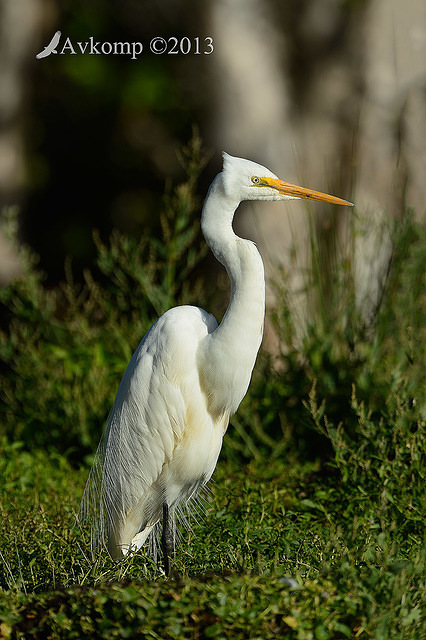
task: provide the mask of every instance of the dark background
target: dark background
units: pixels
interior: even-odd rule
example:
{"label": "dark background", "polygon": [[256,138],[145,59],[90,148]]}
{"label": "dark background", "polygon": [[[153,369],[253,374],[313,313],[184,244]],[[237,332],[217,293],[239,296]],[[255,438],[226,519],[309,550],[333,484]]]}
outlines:
{"label": "dark background", "polygon": [[[133,234],[160,233],[158,216],[166,183],[184,177],[177,151],[189,141],[195,124],[212,156],[198,187],[202,198],[214,174],[220,169],[222,150],[266,164],[283,177],[326,191],[329,185],[342,196],[356,199],[358,210],[385,208],[393,216],[392,202],[416,207],[418,217],[424,215],[424,131],[426,116],[424,85],[426,26],[419,18],[426,17],[415,0],[405,3],[402,13],[397,0],[293,0],[196,2],[189,0],[147,2],[132,0],[87,3],[81,0],[0,0],[0,209],[17,204],[20,208],[20,235],[41,257],[41,265],[53,281],[62,278],[64,257],[71,254],[76,272],[91,263],[94,253],[92,229],[97,227],[105,238],[114,227]],[[52,55],[39,61],[34,56],[49,43],[56,30],[62,30],[61,49],[67,36],[71,41],[142,42],[146,50],[135,61],[124,55]],[[215,51],[210,55],[152,55],[148,49],[150,38],[213,37]],[[273,101],[265,92],[264,113],[250,113],[273,61],[279,66],[269,82],[287,106],[280,118],[273,114]],[[270,55],[255,67],[250,55],[254,50],[256,33]],[[12,256],[0,262],[1,282],[13,275]],[[236,109],[232,119],[225,107],[227,100]],[[225,41],[220,37],[226,26],[230,29]],[[234,58],[239,60],[240,71],[235,74]],[[5,258],[7,249],[1,244],[0,253]],[[277,156],[286,160],[278,167]]]}

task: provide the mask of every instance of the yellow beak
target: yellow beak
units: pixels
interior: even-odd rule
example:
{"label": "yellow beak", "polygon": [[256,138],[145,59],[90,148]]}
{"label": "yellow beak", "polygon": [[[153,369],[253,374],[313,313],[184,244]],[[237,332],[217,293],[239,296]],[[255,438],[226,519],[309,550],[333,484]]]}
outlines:
{"label": "yellow beak", "polygon": [[277,179],[271,178],[262,178],[261,186],[269,186],[275,189],[280,193],[292,197],[306,199],[339,205],[350,206],[354,206],[354,204],[341,198],[317,191],[312,190]]}

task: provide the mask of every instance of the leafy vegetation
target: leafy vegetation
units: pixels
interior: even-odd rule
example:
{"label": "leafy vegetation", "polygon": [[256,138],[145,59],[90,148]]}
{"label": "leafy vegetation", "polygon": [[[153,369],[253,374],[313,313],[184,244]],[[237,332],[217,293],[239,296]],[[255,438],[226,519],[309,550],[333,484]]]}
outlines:
{"label": "leafy vegetation", "polygon": [[[66,269],[67,281],[54,290],[44,285],[44,274],[36,269],[37,259],[24,247],[20,248],[23,275],[14,284],[0,292],[0,303],[10,320],[7,330],[0,335],[0,358],[3,363],[4,378],[0,392],[0,418],[7,437],[22,440],[29,446],[41,446],[81,457],[82,452],[88,453],[96,447],[100,422],[104,419],[114,398],[117,383],[139,341],[155,318],[171,306],[194,300],[202,288],[192,275],[205,251],[200,245],[199,222],[194,219],[200,203],[195,194],[195,182],[205,162],[198,138],[194,137],[191,147],[183,151],[182,161],[187,163],[188,180],[165,196],[165,206],[161,218],[164,242],[160,243],[149,236],[149,229],[140,240],[114,233],[106,246],[95,231],[94,238],[98,253],[96,268],[97,279],[87,270],[83,285],[74,283],[70,263]],[[16,222],[10,213],[6,233],[13,235]],[[188,280],[192,282],[192,291],[188,290]]]}
{"label": "leafy vegetation", "polygon": [[312,268],[306,283],[312,313],[302,336],[283,274],[274,321],[284,345],[278,364],[264,355],[260,358],[250,391],[228,431],[203,517],[196,518],[178,550],[172,578],[166,580],[158,566],[143,552],[116,565],[105,554],[92,559],[85,530],[75,526],[75,517],[97,441],[120,378],[134,348],[153,319],[171,305],[190,301],[210,308],[208,289],[198,279],[204,252],[199,233],[197,179],[204,163],[201,146],[195,137],[184,156],[188,179],[166,195],[162,217],[163,242],[153,241],[148,233],[139,241],[114,233],[107,244],[94,234],[98,255],[94,271],[85,273],[84,284],[74,283],[70,264],[65,284],[49,290],[32,253],[20,247],[24,275],[0,293],[2,309],[0,414],[1,418],[0,463],[0,638],[252,638],[416,640],[422,637],[421,607],[424,602],[424,486],[425,414],[423,369],[424,357],[424,232],[408,214],[393,229],[393,260],[373,319],[367,322],[353,292],[353,249],[324,262],[320,237],[312,226]]}

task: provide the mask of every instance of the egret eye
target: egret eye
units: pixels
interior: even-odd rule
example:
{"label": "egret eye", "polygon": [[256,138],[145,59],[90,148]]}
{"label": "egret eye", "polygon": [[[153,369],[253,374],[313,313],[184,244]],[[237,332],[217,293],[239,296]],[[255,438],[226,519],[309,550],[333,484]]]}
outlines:
{"label": "egret eye", "polygon": [[259,184],[260,182],[260,178],[259,178],[255,176],[254,175],[251,179],[252,183],[255,185]]}

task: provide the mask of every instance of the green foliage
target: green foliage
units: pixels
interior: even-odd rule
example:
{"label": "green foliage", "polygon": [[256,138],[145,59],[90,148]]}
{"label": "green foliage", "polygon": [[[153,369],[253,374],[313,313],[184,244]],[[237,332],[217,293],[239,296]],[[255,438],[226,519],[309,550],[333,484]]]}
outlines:
{"label": "green foliage", "polygon": [[31,455],[18,446],[4,446],[0,479],[14,499],[2,506],[1,546],[2,586],[0,593],[0,618],[4,638],[143,637],[166,638],[197,637],[326,639],[359,638],[414,640],[421,639],[421,605],[424,561],[419,538],[400,536],[391,523],[393,538],[357,508],[353,490],[338,483],[333,471],[319,463],[289,466],[284,459],[272,465],[265,459],[242,468],[230,461],[220,463],[204,521],[197,524],[178,550],[175,562],[175,577],[167,580],[142,553],[116,565],[104,555],[91,562],[80,543],[79,532],[72,529],[72,504],[81,494],[85,473],[72,470],[62,457],[35,452]]}
{"label": "green foliage", "polygon": [[425,440],[424,347],[424,231],[408,216],[394,228],[392,261],[373,321],[367,319],[354,294],[353,246],[344,254],[336,249],[331,258],[312,226],[312,267],[306,279],[310,316],[302,331],[284,280],[279,287],[275,323],[285,347],[275,363],[265,356],[259,361],[250,391],[228,431],[204,516],[185,533],[174,562],[174,577],[166,580],[152,558],[141,553],[116,564],[104,553],[92,559],[85,530],[75,526],[75,517],[88,472],[84,455],[94,451],[118,383],[134,348],[153,319],[173,304],[207,301],[195,274],[204,250],[200,244],[196,184],[204,159],[196,136],[183,157],[187,172],[187,182],[166,192],[162,217],[163,241],[154,241],[148,234],[139,241],[114,233],[107,245],[95,234],[98,256],[96,270],[86,272],[84,284],[75,284],[69,263],[65,284],[49,290],[32,253],[21,247],[23,276],[0,293],[5,318],[0,336],[1,375],[0,400],[0,638],[148,637],[153,638],[287,638],[297,640],[394,640],[422,640],[421,604],[424,598],[424,461]]}
{"label": "green foliage", "polygon": [[24,448],[21,442],[9,443],[4,438],[0,443],[0,493],[2,497],[0,504],[0,588],[19,593],[35,592],[52,588],[63,582],[74,583],[79,578],[70,549],[72,527],[75,517],[76,501],[84,488],[82,473],[72,469],[66,459],[57,453],[46,453],[43,449],[35,448],[30,452]]}
{"label": "green foliage", "polygon": [[[391,234],[393,246],[391,261],[373,318],[366,312],[362,301],[356,299],[354,252],[353,243],[357,233],[352,229],[344,251],[333,241],[335,251],[331,251],[329,238],[325,247],[315,227],[311,225],[312,265],[307,275],[302,293],[291,291],[286,287],[286,274],[282,273],[276,289],[278,304],[273,314],[276,330],[283,348],[279,358],[261,357],[254,375],[249,397],[242,405],[234,424],[238,432],[230,438],[229,449],[237,450],[248,459],[254,455],[278,456],[289,450],[311,458],[320,455],[333,454],[333,443],[326,432],[302,409],[314,383],[319,403],[325,400],[328,422],[334,426],[340,425],[355,449],[362,443],[365,434],[359,429],[359,417],[353,406],[354,388],[356,399],[365,405],[375,426],[370,434],[371,439],[387,437],[386,422],[394,404],[402,405],[407,429],[418,429],[417,424],[424,425],[425,415],[424,403],[425,393],[424,365],[426,340],[424,320],[426,299],[425,290],[425,229],[413,221],[410,212],[391,229],[388,222],[386,232]],[[308,310],[307,317],[302,320],[300,308],[301,293],[306,297]]]}
{"label": "green foliage", "polygon": [[[196,195],[197,178],[205,162],[197,135],[183,152],[182,160],[187,172],[187,180],[166,194],[162,216],[163,242],[158,242],[147,233],[139,241],[115,232],[106,246],[95,232],[94,238],[98,252],[97,266],[99,281],[87,270],[84,284],[74,283],[70,263],[66,265],[66,282],[54,290],[46,287],[44,276],[37,268],[37,260],[26,247],[20,247],[22,276],[0,292],[0,303],[9,319],[8,325],[0,334],[0,360],[2,364],[2,384],[0,388],[0,416],[2,433],[10,438],[22,440],[30,447],[34,445],[62,451],[73,449],[76,459],[95,449],[102,425],[112,404],[119,381],[136,346],[152,322],[168,308],[201,295],[201,288],[192,276],[205,251],[200,242],[198,214],[199,201]],[[9,236],[13,234],[16,223],[12,215],[9,220]]]}
{"label": "green foliage", "polygon": [[404,537],[413,534],[420,534],[423,527],[424,515],[424,493],[425,475],[423,458],[426,445],[425,423],[420,416],[408,403],[403,389],[388,398],[381,418],[375,418],[364,402],[359,402],[354,387],[351,400],[351,408],[357,421],[357,429],[355,434],[348,434],[342,421],[336,426],[327,418],[325,401],[318,405],[315,385],[310,392],[309,401],[305,403],[318,430],[328,438],[332,444],[334,452],[334,462],[341,474],[343,483],[357,493],[359,508],[371,513],[371,518],[376,521],[377,528],[385,530],[392,521],[398,529],[398,534]]}

